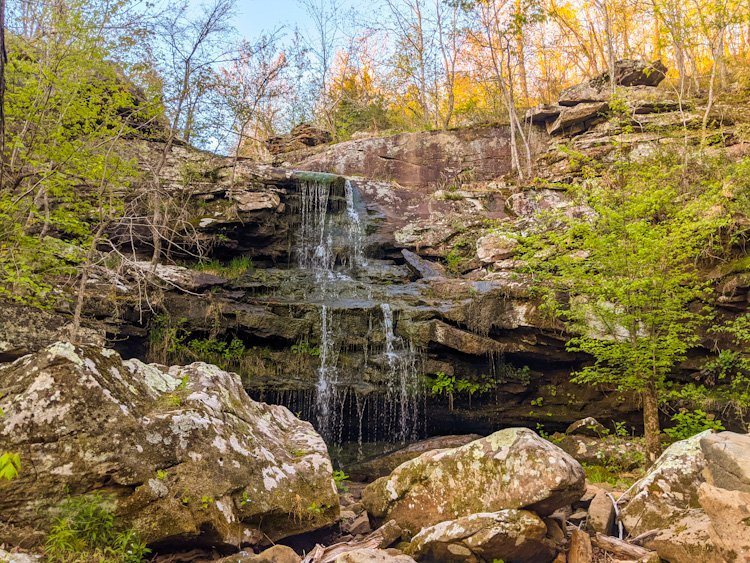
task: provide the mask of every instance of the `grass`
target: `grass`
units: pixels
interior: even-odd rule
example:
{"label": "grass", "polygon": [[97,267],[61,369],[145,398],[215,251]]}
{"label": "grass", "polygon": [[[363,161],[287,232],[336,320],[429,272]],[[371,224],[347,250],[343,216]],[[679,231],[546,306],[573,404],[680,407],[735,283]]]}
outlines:
{"label": "grass", "polygon": [[627,489],[635,483],[641,476],[632,472],[626,472],[616,471],[606,466],[598,465],[582,464],[588,481],[593,484],[606,484],[616,489],[623,490]]}
{"label": "grass", "polygon": [[228,263],[223,263],[216,259],[200,262],[194,266],[196,270],[207,273],[230,279],[235,279],[241,276],[253,268],[253,263],[251,258],[244,256],[239,256],[231,259]]}

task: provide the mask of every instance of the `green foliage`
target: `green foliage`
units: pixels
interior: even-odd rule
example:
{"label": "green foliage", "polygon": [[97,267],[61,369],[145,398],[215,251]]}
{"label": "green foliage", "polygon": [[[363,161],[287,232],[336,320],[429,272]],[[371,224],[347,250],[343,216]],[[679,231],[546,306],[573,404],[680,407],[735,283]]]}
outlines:
{"label": "green foliage", "polygon": [[66,500],[60,507],[60,514],[55,521],[48,536],[45,546],[45,551],[50,562],[83,563],[94,561],[101,563],[139,563],[145,559],[149,551],[132,530],[121,529],[117,526],[113,512],[101,495],[95,495],[72,497]]}
{"label": "green foliage", "polygon": [[452,395],[456,389],[456,380],[455,376],[447,375],[443,372],[438,372],[435,377],[431,382],[430,392],[434,396]]}
{"label": "green foliage", "polygon": [[4,452],[0,457],[0,480],[11,480],[18,477],[19,473],[21,470],[21,461],[20,457],[17,453],[9,452]]}
{"label": "green foliage", "polygon": [[308,355],[314,357],[320,356],[320,348],[315,346],[310,345],[307,341],[303,341],[292,345],[291,350],[292,353],[298,355]]}
{"label": "green foliage", "polygon": [[722,162],[684,162],[668,155],[637,163],[618,162],[597,178],[592,178],[570,190],[580,203],[591,207],[591,215],[581,218],[571,218],[557,213],[546,220],[563,227],[543,230],[524,239],[525,256],[549,311],[561,318],[575,334],[568,344],[569,350],[590,354],[595,362],[577,372],[573,381],[584,384],[610,384],[623,391],[642,391],[651,386],[661,387],[666,376],[698,341],[697,328],[707,318],[703,311],[689,305],[707,298],[711,290],[700,278],[697,266],[701,259],[721,252],[722,234],[732,230],[733,222],[728,210],[730,204],[724,185],[733,176],[733,166]]}
{"label": "green foliage", "polygon": [[715,419],[715,416],[699,409],[694,411],[689,411],[685,410],[670,417],[675,426],[663,430],[670,438],[676,441],[686,439],[706,430],[724,431],[725,429],[721,421]]}
{"label": "green foliage", "polygon": [[[20,457],[18,454],[11,452],[5,452],[0,455],[0,480],[11,480],[18,477],[21,467],[21,462]],[[5,415],[4,411],[0,408],[0,418],[4,417]]]}
{"label": "green foliage", "polygon": [[346,492],[348,491],[348,487],[346,482],[349,480],[349,476],[342,470],[333,470],[333,478],[337,488],[339,491]]}
{"label": "green foliage", "polygon": [[0,197],[0,296],[36,306],[54,307],[59,285],[72,277],[85,255],[83,248],[91,245],[97,226],[122,216],[123,202],[120,196],[140,173],[123,151],[113,150],[120,140],[132,132],[131,119],[136,111],[132,92],[108,57],[108,45],[101,26],[89,19],[83,2],[71,2],[52,16],[55,33],[45,35],[43,46],[9,34],[6,109],[6,152],[4,156],[4,189]]}
{"label": "green foliage", "polygon": [[445,257],[446,265],[449,271],[454,273],[458,273],[460,269],[460,266],[464,259],[461,253],[458,249],[454,248],[449,251]]}

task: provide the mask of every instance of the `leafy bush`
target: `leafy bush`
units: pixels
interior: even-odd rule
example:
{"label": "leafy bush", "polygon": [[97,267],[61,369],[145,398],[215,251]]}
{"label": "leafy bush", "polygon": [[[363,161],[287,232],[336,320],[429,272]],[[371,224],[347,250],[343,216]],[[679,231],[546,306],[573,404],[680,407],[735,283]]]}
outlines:
{"label": "leafy bush", "polygon": [[55,521],[46,541],[45,550],[49,561],[71,563],[138,563],[142,562],[150,551],[133,530],[118,528],[113,513],[101,495],[92,495],[68,498],[61,506],[61,513]]}
{"label": "leafy bush", "polygon": [[725,429],[721,421],[715,419],[714,415],[706,413],[699,409],[694,411],[689,411],[685,410],[672,416],[671,420],[675,425],[664,430],[667,435],[675,441],[686,439],[706,430],[712,430],[721,431]]}
{"label": "leafy bush", "polygon": [[349,476],[342,470],[334,470],[333,474],[333,478],[336,485],[337,489],[343,492],[348,492],[348,487],[346,483],[349,479]]}

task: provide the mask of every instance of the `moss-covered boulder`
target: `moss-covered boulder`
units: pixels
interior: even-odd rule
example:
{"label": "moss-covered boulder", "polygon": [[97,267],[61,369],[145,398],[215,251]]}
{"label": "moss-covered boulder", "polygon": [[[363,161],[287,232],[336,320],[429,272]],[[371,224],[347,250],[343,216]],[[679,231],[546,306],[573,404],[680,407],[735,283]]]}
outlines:
{"label": "moss-covered boulder", "polygon": [[584,491],[585,474],[580,464],[567,454],[532,431],[524,428],[509,428],[457,448],[431,451],[401,465],[390,474],[371,483],[363,492],[363,502],[369,513],[376,517],[394,519],[405,531],[415,534],[423,528],[445,521],[482,512],[494,512],[500,510],[526,508],[544,516],[580,498]]}
{"label": "moss-covered boulder", "polygon": [[0,451],[18,452],[24,465],[18,480],[0,483],[0,542],[39,544],[55,517],[59,504],[68,497],[97,491],[113,503],[119,523],[133,527],[147,543],[197,540],[221,544],[250,545],[318,528],[333,522],[338,512],[338,500],[332,477],[332,468],[325,444],[309,423],[298,420],[286,408],[255,402],[246,395],[238,376],[204,363],[167,367],[132,360],[124,361],[114,351],[59,342],[0,368],[0,406],[5,414],[0,430]]}
{"label": "moss-covered boulder", "polygon": [[502,560],[508,563],[526,561],[544,562],[553,560],[557,551],[552,541],[547,538],[547,526],[541,518],[532,512],[522,510],[509,509],[495,512],[473,514],[459,519],[446,521],[424,529],[412,539],[408,552],[417,559],[427,561],[491,561]]}

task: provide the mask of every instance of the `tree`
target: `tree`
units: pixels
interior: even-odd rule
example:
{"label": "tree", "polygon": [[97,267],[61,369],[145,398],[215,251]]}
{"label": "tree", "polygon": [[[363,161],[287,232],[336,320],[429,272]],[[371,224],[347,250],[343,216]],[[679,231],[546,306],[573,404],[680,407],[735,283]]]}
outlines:
{"label": "tree", "polygon": [[[592,209],[585,219],[557,218],[565,227],[529,237],[532,272],[541,288],[545,289],[549,307],[563,320],[574,335],[568,343],[569,350],[589,354],[593,362],[577,372],[573,380],[578,383],[594,385],[614,385],[619,391],[639,393],[641,397],[647,450],[653,461],[660,451],[659,400],[666,378],[699,340],[697,329],[706,319],[699,304],[709,293],[709,287],[700,279],[697,265],[721,239],[720,234],[731,222],[727,209],[728,201],[715,177],[716,169],[695,161],[683,166],[672,156],[632,164],[622,161],[612,171],[577,188],[576,196]],[[555,256],[547,260],[532,257],[542,248],[554,248]]]}
{"label": "tree", "polygon": [[[151,170],[152,182],[149,205],[150,211],[149,225],[153,247],[152,264],[156,265],[161,258],[163,242],[166,237],[170,220],[171,202],[161,187],[161,174],[175,141],[180,134],[190,136],[199,102],[199,96],[206,70],[219,63],[230,59],[224,35],[230,31],[229,20],[234,8],[234,0],[214,0],[211,4],[203,5],[197,15],[191,14],[188,3],[184,2],[175,10],[159,21],[156,31],[160,34],[163,65],[162,70],[166,85],[166,105],[170,120],[166,138],[159,157]],[[193,109],[189,110],[188,105],[192,105]]]}

